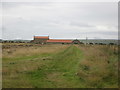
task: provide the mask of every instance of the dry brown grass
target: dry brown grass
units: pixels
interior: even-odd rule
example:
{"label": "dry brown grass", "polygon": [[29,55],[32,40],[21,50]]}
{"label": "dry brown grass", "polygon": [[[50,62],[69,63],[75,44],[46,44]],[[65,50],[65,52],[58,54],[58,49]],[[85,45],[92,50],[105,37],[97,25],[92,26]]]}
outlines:
{"label": "dry brown grass", "polygon": [[[99,46],[95,45],[97,46],[88,46],[84,47],[80,46],[79,47],[84,53],[84,57],[85,57],[80,63],[80,68],[78,72],[78,76],[86,82],[88,88],[89,87],[102,87],[107,86],[107,84],[110,83],[112,84],[110,85],[109,84],[108,87],[112,87],[110,86],[112,85],[115,87],[119,87],[117,86],[117,79],[118,75],[117,70],[118,72],[118,67],[117,65],[118,61],[116,60],[118,60],[117,56],[118,48],[117,46],[108,46],[102,45],[104,46],[97,45]],[[115,83],[116,85],[114,85]]]}
{"label": "dry brown grass", "polygon": [[58,51],[59,50],[63,49],[67,47],[67,45],[43,45],[45,46],[40,46],[26,47],[13,48],[7,49],[3,49],[3,55],[2,53],[3,58],[6,57],[16,57],[21,56],[19,57],[24,56],[29,56],[43,53],[53,53],[54,51],[54,53]]}
{"label": "dry brown grass", "polygon": [[[5,73],[9,74],[15,72],[13,73],[18,73],[22,72],[35,70],[41,67],[42,66],[44,66],[44,63],[42,61],[44,58],[39,58],[39,56],[45,53],[45,54],[48,53],[48,54],[51,53],[56,53],[68,47],[67,45],[44,45],[46,46],[38,47],[27,47],[17,48],[3,49],[3,75],[4,73],[7,74]],[[22,58],[23,60],[25,56],[26,57],[27,57],[28,60],[25,59],[23,62]],[[32,59],[32,57],[29,58],[28,55],[29,56],[32,56],[35,58]],[[48,59],[52,59],[50,58],[45,56],[45,59],[47,58]],[[13,67],[9,68],[7,67],[11,65],[11,66]],[[13,53],[8,53],[8,51],[10,51]],[[37,54],[37,57],[34,57],[35,55],[36,56]],[[18,61],[18,59],[21,59],[21,60]],[[18,57],[20,58],[17,58]]]}

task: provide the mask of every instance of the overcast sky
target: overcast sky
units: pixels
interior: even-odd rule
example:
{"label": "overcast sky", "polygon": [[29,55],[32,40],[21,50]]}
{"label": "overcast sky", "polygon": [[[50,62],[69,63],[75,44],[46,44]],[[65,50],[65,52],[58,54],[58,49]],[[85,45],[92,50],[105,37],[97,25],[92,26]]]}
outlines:
{"label": "overcast sky", "polygon": [[49,35],[51,39],[52,38],[56,38],[75,39],[83,39],[87,37],[93,39],[117,39],[118,37],[118,3],[116,2],[25,2],[3,2],[2,5],[2,25],[2,35],[0,38],[5,39],[25,39],[32,40],[34,35]]}

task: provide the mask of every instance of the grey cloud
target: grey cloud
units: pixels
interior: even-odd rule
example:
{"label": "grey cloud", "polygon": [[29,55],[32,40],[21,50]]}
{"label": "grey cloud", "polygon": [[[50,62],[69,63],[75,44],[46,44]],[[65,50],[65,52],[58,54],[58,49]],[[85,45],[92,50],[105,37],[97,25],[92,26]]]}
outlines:
{"label": "grey cloud", "polygon": [[85,27],[89,28],[87,27],[93,27],[93,25],[90,25],[86,23],[78,22],[77,21],[75,22],[76,21],[72,21],[71,20],[70,25],[74,26],[83,27],[87,28]]}
{"label": "grey cloud", "polygon": [[118,35],[118,32],[110,31],[108,32],[104,31],[106,32],[97,31],[99,32],[95,31],[93,32],[88,32],[88,34],[92,34],[90,33],[94,34],[105,35]]}
{"label": "grey cloud", "polygon": [[[81,38],[85,38],[86,36],[86,32],[88,37],[95,37],[104,38],[102,37],[111,38],[116,38],[117,30],[117,28],[110,28],[116,26],[117,26],[117,11],[116,9],[117,3],[83,3],[85,2],[79,3],[53,3],[55,2],[49,3],[24,3],[14,3],[10,2],[12,3],[3,3],[3,8],[5,12],[4,11],[3,15],[7,15],[3,17],[3,28],[4,26],[3,33],[3,39],[13,39],[17,38],[30,39],[35,35],[50,35],[50,37],[57,38],[75,38],[80,35]],[[99,25],[108,26],[110,26],[109,30],[107,31],[101,28],[101,30],[99,30],[96,28],[95,27]],[[23,6],[27,7],[25,8],[21,7]],[[80,29],[83,28],[85,29]]]}

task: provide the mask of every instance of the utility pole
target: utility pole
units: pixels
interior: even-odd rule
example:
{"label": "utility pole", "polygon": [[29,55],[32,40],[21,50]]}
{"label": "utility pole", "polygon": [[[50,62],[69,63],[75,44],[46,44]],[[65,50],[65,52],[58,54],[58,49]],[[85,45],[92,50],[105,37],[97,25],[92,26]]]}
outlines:
{"label": "utility pole", "polygon": [[87,44],[88,36],[87,38],[86,36],[86,46]]}

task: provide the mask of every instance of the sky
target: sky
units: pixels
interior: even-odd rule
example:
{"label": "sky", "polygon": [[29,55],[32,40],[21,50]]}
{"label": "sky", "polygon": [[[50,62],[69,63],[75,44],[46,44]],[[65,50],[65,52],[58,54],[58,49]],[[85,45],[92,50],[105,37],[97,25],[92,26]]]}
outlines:
{"label": "sky", "polygon": [[2,2],[2,7],[0,7],[0,10],[2,10],[2,13],[0,13],[0,17],[2,14],[2,25],[0,25],[0,27],[2,30],[2,35],[0,35],[0,38],[7,40],[21,39],[26,40],[32,40],[34,35],[39,36],[45,36],[49,35],[50,38],[63,39],[84,39],[88,36],[88,39],[118,39],[118,3],[116,2]]}

